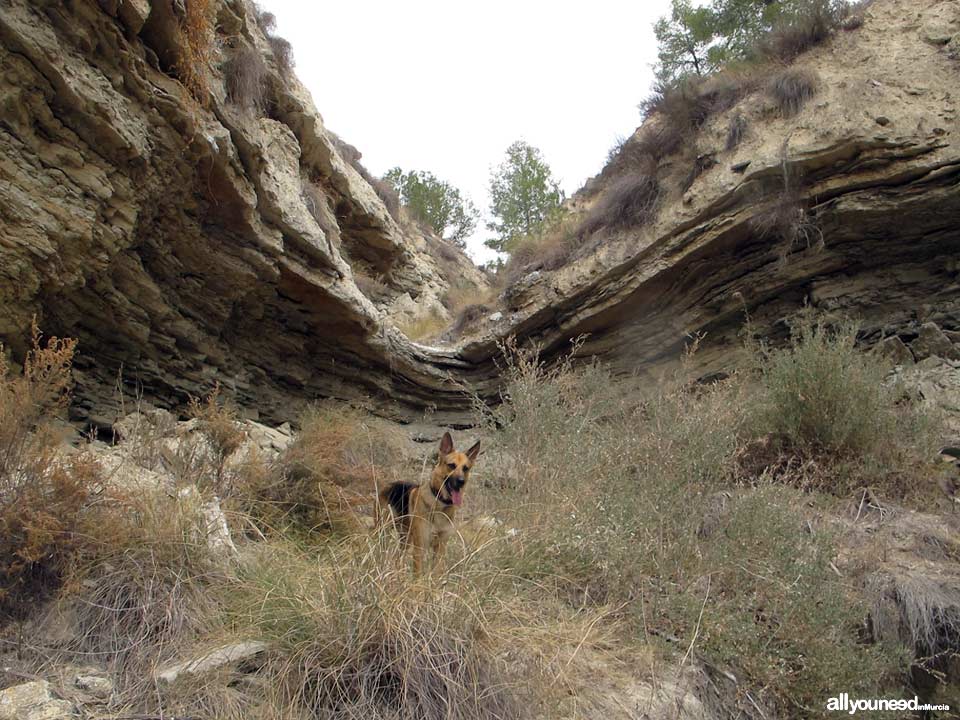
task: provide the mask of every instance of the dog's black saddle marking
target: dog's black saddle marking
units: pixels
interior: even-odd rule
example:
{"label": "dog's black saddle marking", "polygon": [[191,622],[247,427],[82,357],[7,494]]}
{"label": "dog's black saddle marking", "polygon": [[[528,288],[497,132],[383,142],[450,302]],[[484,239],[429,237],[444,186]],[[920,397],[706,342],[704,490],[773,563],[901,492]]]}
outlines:
{"label": "dog's black saddle marking", "polygon": [[410,495],[412,490],[418,487],[417,483],[395,482],[386,488],[383,494],[383,498],[387,501],[398,517],[407,517],[410,513]]}

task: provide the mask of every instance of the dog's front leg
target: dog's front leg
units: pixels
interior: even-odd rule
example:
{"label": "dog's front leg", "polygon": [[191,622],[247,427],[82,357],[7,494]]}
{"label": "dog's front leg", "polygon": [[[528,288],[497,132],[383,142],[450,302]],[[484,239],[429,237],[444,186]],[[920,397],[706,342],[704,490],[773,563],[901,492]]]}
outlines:
{"label": "dog's front leg", "polygon": [[420,517],[414,517],[411,524],[409,537],[413,558],[414,573],[418,576],[422,574],[424,557],[426,552],[426,546],[428,541],[426,525]]}
{"label": "dog's front leg", "polygon": [[446,547],[448,537],[448,533],[437,533],[433,538],[432,542],[433,568],[434,573],[439,574],[445,569]]}

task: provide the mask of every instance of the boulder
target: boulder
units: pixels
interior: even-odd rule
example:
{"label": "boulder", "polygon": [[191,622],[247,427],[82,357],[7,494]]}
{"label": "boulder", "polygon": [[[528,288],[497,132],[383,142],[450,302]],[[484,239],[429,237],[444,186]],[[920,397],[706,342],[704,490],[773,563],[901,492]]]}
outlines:
{"label": "boulder", "polygon": [[891,336],[883,340],[880,345],[880,351],[883,356],[888,358],[896,365],[908,365],[914,363],[914,358],[910,350],[899,336]]}
{"label": "boulder", "polygon": [[43,679],[14,686],[0,691],[0,720],[65,720],[73,717],[74,706],[69,702],[55,697],[48,682]]}
{"label": "boulder", "polygon": [[923,360],[934,356],[954,360],[960,360],[960,348],[954,345],[946,334],[942,331],[938,325],[932,322],[927,322],[921,326],[918,336],[910,345],[914,357],[918,360]]}

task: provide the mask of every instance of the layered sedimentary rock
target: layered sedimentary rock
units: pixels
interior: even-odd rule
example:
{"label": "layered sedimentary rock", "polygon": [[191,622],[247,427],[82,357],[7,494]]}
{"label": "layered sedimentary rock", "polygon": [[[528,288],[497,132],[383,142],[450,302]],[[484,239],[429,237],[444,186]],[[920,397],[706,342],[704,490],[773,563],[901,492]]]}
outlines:
{"label": "layered sedimentary rock", "polygon": [[[592,251],[554,272],[532,272],[507,293],[508,314],[491,330],[539,343],[548,355],[567,350],[571,337],[587,336],[578,353],[604,358],[623,373],[655,374],[674,368],[682,350],[696,340],[699,347],[688,368],[696,375],[709,376],[736,368],[743,346],[741,333],[748,319],[750,331],[775,341],[789,335],[789,318],[805,304],[829,315],[860,319],[865,342],[897,334],[910,343],[931,320],[951,332],[960,329],[960,136],[957,111],[960,59],[950,48],[960,43],[960,3],[878,0],[869,6],[862,28],[838,34],[796,61],[816,79],[817,92],[795,117],[782,118],[761,81],[759,87],[687,139],[690,148],[660,162],[663,194],[655,218],[644,226],[607,234]],[[770,217],[790,201],[804,226],[791,245],[769,228]],[[497,350],[487,335],[467,342],[461,355],[478,368]],[[732,117],[742,116],[745,135],[735,150],[724,149]],[[590,205],[608,180],[601,174],[575,201],[574,208]],[[691,182],[691,158],[711,160]],[[634,137],[636,142],[663,120],[655,116]]]}
{"label": "layered sedimentary rock", "polygon": [[[371,186],[341,154],[342,143],[326,129],[309,96],[274,53],[278,47],[258,24],[259,12],[244,0],[211,3],[201,56],[190,45],[185,5],[170,0],[56,1],[11,0],[0,7],[0,339],[16,360],[23,358],[32,317],[45,332],[79,338],[75,417],[108,425],[121,389],[159,405],[176,406],[219,382],[242,403],[278,420],[296,413],[290,401],[329,396],[421,407],[456,390],[447,380],[444,355],[429,356],[393,328],[392,318],[443,311],[438,302],[448,286],[422,236],[397,223]],[[359,272],[377,277],[386,297],[376,307],[354,283]],[[482,284],[482,274],[460,253],[446,253],[458,276]]]}
{"label": "layered sedimentary rock", "polygon": [[[118,386],[159,406],[175,407],[219,383],[241,403],[273,421],[292,419],[302,401],[329,396],[369,403],[380,411],[406,419],[431,409],[448,422],[469,417],[464,385],[494,398],[500,383],[499,343],[511,334],[551,358],[568,351],[571,339],[586,335],[578,354],[601,357],[623,375],[656,374],[672,368],[684,347],[699,338],[690,372],[703,378],[736,368],[745,319],[753,332],[775,340],[789,333],[789,317],[804,305],[862,319],[867,341],[896,335],[911,344],[930,321],[948,334],[960,331],[960,163],[956,90],[960,76],[960,3],[876,0],[859,29],[837,35],[796,62],[817,77],[817,93],[797,115],[782,118],[760,85],[689,138],[690,149],[660,161],[662,197],[650,223],[595,235],[576,259],[556,272],[533,271],[505,293],[503,313],[456,347],[431,348],[408,341],[396,321],[435,311],[449,286],[422,236],[397,222],[321,120],[306,92],[283,66],[252,8],[240,0],[211,2],[212,47],[201,68],[201,88],[188,91],[184,4],[170,0],[4,1],[0,16],[0,338],[16,359],[23,358],[31,317],[47,332],[80,338],[76,417],[106,426],[114,419]],[[230,64],[250,48],[266,61],[260,105],[228,97]],[[806,225],[792,245],[763,228],[788,189]],[[375,306],[357,287],[360,274],[378,278],[389,296]],[[725,150],[727,128],[735,112],[745,119],[744,139],[734,150]],[[607,181],[601,175],[574,203],[588,209]],[[690,175],[689,158],[710,158],[698,176]],[[456,274],[484,280],[461,258]],[[663,119],[653,117],[635,140]]]}

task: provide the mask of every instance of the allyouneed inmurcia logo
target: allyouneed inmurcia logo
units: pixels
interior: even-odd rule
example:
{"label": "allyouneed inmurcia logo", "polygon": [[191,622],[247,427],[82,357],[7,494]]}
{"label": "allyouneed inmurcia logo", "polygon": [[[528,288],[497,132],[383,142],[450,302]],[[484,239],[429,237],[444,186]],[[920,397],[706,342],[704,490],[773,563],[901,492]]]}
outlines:
{"label": "allyouneed inmurcia logo", "polygon": [[854,715],[858,712],[885,711],[949,711],[949,705],[937,705],[920,702],[918,696],[911,699],[851,699],[848,693],[842,693],[835,697],[831,697],[827,702],[827,711],[844,712],[850,715]]}

